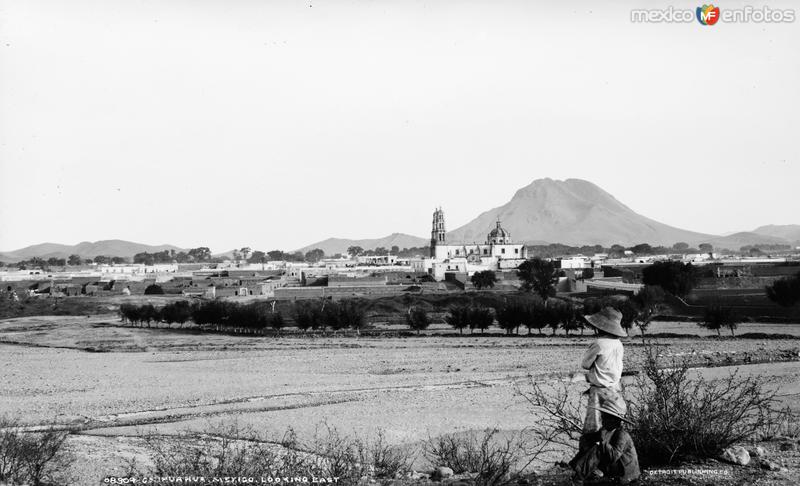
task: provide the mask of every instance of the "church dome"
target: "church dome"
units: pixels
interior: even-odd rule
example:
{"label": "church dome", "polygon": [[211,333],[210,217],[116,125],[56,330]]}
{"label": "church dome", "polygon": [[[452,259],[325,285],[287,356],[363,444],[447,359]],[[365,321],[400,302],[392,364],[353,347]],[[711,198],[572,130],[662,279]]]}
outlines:
{"label": "church dome", "polygon": [[494,229],[492,229],[488,235],[488,241],[491,243],[505,243],[509,242],[511,237],[510,233],[501,226],[501,222],[498,220]]}

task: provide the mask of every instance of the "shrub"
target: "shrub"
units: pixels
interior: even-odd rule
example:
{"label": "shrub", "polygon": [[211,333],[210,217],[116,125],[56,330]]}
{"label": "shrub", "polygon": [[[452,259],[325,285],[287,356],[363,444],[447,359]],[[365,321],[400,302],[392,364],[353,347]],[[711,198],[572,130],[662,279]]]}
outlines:
{"label": "shrub", "polygon": [[202,485],[218,484],[213,477],[308,476],[320,476],[322,472],[315,459],[307,454],[298,453],[299,445],[292,431],[284,437],[279,446],[263,441],[250,430],[234,424],[228,425],[214,425],[207,434],[182,433],[177,436],[166,437],[150,435],[145,438],[147,448],[154,466],[152,474],[156,476],[201,476],[206,478],[205,482],[195,483]]}
{"label": "shrub", "polygon": [[152,471],[137,471],[132,467],[131,475],[146,474],[157,476],[202,476],[207,480],[196,484],[209,485],[220,483],[213,477],[313,477],[339,477],[339,484],[357,484],[364,477],[391,478],[411,470],[413,450],[404,450],[388,445],[383,432],[379,431],[376,439],[372,441],[342,434],[336,428],[323,423],[317,427],[313,438],[307,443],[301,443],[292,429],[288,429],[280,441],[266,441],[255,434],[251,429],[241,427],[236,422],[227,425],[219,424],[212,426],[208,433],[200,434],[186,432],[168,437],[153,435],[146,436],[145,443],[154,467]]}
{"label": "shrub", "polygon": [[0,416],[0,482],[14,484],[25,484],[38,485],[53,481],[53,476],[66,465],[70,458],[62,450],[68,432],[50,429],[43,432],[31,433],[19,431],[19,424],[14,420]]}
{"label": "shrub", "polygon": [[367,452],[368,456],[361,461],[372,465],[374,477],[379,478],[383,478],[390,479],[402,474],[409,472],[413,463],[414,451],[410,449],[403,449],[399,447],[389,445],[386,440],[384,430],[378,430],[377,436],[374,442],[368,445]]}
{"label": "shrub", "polygon": [[629,402],[629,417],[634,423],[630,430],[642,464],[671,464],[684,459],[716,457],[727,447],[735,443],[755,438],[769,424],[781,413],[778,408],[777,391],[769,388],[769,381],[759,376],[741,377],[735,372],[716,380],[689,373],[687,362],[673,360],[668,366],[660,362],[657,348],[649,347],[643,370]]}
{"label": "shrub", "polygon": [[800,271],[797,274],[791,277],[782,278],[774,282],[773,285],[766,287],[766,294],[769,299],[782,306],[790,307],[800,302]]}
{"label": "shrub", "polygon": [[477,289],[481,290],[485,288],[493,288],[497,280],[495,272],[490,270],[484,270],[486,271],[475,272],[471,278],[471,282]]}
{"label": "shrub", "polygon": [[345,484],[355,484],[367,473],[366,446],[362,441],[348,437],[342,434],[335,428],[323,422],[322,426],[318,426],[310,448],[313,453],[325,459],[319,463],[324,477],[338,477]]}
{"label": "shrub", "polygon": [[526,454],[527,442],[523,439],[521,434],[514,434],[505,439],[500,438],[498,429],[487,429],[481,433],[473,431],[463,434],[447,434],[428,439],[423,446],[423,455],[435,466],[443,466],[451,468],[455,474],[475,473],[475,484],[487,486],[509,484],[512,479],[514,467]]}
{"label": "shrub", "polygon": [[163,288],[160,286],[155,284],[151,284],[145,288],[144,295],[163,295],[164,293]]}
{"label": "shrub", "polygon": [[[779,423],[784,411],[778,409],[777,392],[768,381],[759,376],[741,377],[734,373],[719,379],[710,379],[691,373],[686,362],[663,363],[656,347],[649,346],[643,370],[635,385],[627,389],[628,417],[634,424],[627,427],[633,439],[642,465],[657,465],[674,464],[684,460],[717,457],[722,450],[735,443],[755,439]],[[542,387],[530,378],[527,390],[516,390],[528,403],[536,420],[530,430],[541,445],[540,451],[554,451],[578,445],[585,413],[585,400],[566,384]]]}

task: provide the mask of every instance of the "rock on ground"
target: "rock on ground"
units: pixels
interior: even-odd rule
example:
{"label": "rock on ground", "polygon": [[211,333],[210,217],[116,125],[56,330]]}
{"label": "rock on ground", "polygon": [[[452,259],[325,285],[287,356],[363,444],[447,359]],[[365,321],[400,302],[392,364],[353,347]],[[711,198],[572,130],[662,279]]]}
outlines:
{"label": "rock on ground", "polygon": [[448,467],[441,466],[434,469],[430,476],[432,480],[436,481],[440,481],[451,477],[454,475],[454,471]]}
{"label": "rock on ground", "polygon": [[739,446],[733,446],[726,449],[722,452],[721,458],[725,461],[735,464],[745,466],[750,463],[750,455],[748,451],[743,447]]}

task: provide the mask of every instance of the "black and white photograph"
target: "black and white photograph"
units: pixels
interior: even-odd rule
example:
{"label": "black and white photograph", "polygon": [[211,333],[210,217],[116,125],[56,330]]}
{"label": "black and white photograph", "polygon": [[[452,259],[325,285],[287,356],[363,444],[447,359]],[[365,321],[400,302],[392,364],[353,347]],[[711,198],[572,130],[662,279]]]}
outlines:
{"label": "black and white photograph", "polygon": [[0,0],[0,486],[184,485],[493,486],[620,485],[673,486],[800,485],[800,24],[797,3],[787,0],[556,2],[527,0]]}

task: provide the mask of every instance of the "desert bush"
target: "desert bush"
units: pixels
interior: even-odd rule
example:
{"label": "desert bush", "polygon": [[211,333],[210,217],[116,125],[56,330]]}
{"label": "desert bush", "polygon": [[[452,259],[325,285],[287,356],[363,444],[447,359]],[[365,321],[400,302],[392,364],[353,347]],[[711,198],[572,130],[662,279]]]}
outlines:
{"label": "desert bush", "polygon": [[517,386],[515,392],[527,402],[531,415],[535,418],[534,425],[527,429],[538,445],[537,454],[561,451],[565,448],[572,448],[576,446],[582,434],[583,422],[586,414],[585,399],[566,383],[542,385],[536,382],[533,376],[529,376],[525,387]]}
{"label": "desert bush", "polygon": [[393,478],[399,473],[410,471],[413,455],[413,451],[405,451],[388,445],[382,432],[372,441],[346,435],[325,423],[319,424],[313,437],[308,443],[301,442],[293,430],[289,428],[281,439],[276,441],[267,441],[257,436],[252,429],[241,427],[235,422],[231,424],[216,424],[206,434],[186,433],[167,437],[152,435],[146,436],[146,447],[152,459],[153,471],[136,471],[136,473],[149,473],[156,476],[202,476],[208,478],[208,482],[199,484],[218,484],[213,477],[258,477],[262,476],[281,477],[338,477],[340,484],[357,484],[364,477],[380,479]]}
{"label": "desert bush", "polygon": [[451,468],[455,474],[471,473],[475,475],[474,485],[491,486],[508,484],[514,481],[515,467],[526,455],[526,442],[520,434],[514,434],[505,438],[499,437],[499,429],[488,429],[482,432],[473,431],[462,434],[445,434],[434,438],[430,438],[423,444],[423,455],[435,466],[443,466]]}
{"label": "desert bush", "polygon": [[367,455],[366,460],[361,459],[371,466],[375,477],[379,479],[390,479],[411,471],[414,455],[414,451],[410,449],[405,449],[398,447],[389,445],[386,440],[384,430],[379,430],[375,439],[366,449]]}
{"label": "desert bush", "polygon": [[321,458],[320,465],[324,476],[337,477],[346,484],[356,484],[360,478],[369,474],[368,466],[369,466],[367,447],[365,443],[359,439],[346,436],[330,425],[324,423],[317,427],[310,448],[311,452]]}
{"label": "desert bush", "polygon": [[19,431],[19,423],[11,419],[0,417],[0,482],[14,484],[28,484],[36,486],[54,481],[53,476],[70,461],[70,457],[62,450],[68,434],[66,431],[57,431],[52,429],[41,432],[31,433]]}
{"label": "desert bush", "polygon": [[796,412],[790,406],[786,406],[767,415],[765,422],[758,434],[755,440],[760,441],[776,440],[781,438],[800,439],[800,413]]}
{"label": "desert bush", "polygon": [[[763,377],[742,377],[735,373],[719,379],[712,379],[690,372],[687,362],[672,361],[668,363],[661,358],[656,347],[649,345],[644,366],[636,384],[626,390],[628,417],[634,424],[627,426],[634,441],[641,465],[657,465],[674,464],[688,459],[717,457],[723,449],[735,443],[754,439],[788,426],[784,411],[777,408],[776,392]],[[562,450],[576,447],[581,434],[586,401],[567,384],[542,386],[530,379],[524,390],[519,387],[516,392],[527,401],[536,420],[530,431],[539,445],[538,453]]]}
{"label": "desert bush", "polygon": [[734,372],[723,378],[711,379],[690,372],[686,361],[663,363],[655,346],[649,346],[643,370],[629,400],[629,418],[634,422],[630,430],[642,464],[672,464],[683,459],[715,457],[725,448],[735,443],[755,438],[778,417],[776,390],[769,388],[770,381],[760,376],[743,377]]}
{"label": "desert bush", "polygon": [[262,440],[251,429],[240,427],[237,423],[213,425],[207,434],[184,433],[167,437],[155,435],[145,436],[145,443],[153,464],[152,474],[156,476],[201,476],[207,478],[206,482],[196,483],[203,485],[219,484],[213,477],[240,477],[319,475],[321,471],[314,457],[299,451],[299,446],[293,432],[287,434],[278,445]]}

